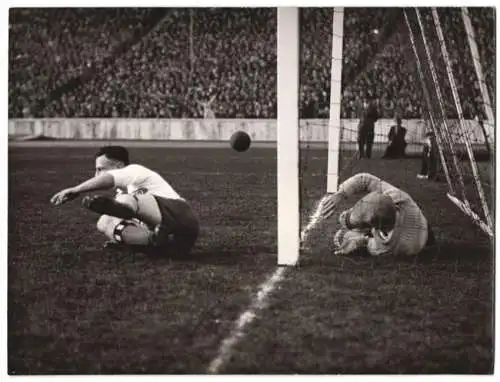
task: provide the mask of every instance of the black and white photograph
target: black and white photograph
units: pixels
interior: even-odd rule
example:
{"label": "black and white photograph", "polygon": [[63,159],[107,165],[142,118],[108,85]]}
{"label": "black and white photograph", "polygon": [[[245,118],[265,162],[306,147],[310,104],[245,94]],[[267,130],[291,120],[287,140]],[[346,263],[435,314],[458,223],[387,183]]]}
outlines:
{"label": "black and white photograph", "polygon": [[291,6],[238,4],[175,7],[155,2],[154,8],[148,4],[11,6],[8,10],[8,82],[7,175],[5,279],[5,376],[199,375],[494,375],[495,332],[496,7],[481,4],[401,7],[372,4],[366,6],[298,4]]}

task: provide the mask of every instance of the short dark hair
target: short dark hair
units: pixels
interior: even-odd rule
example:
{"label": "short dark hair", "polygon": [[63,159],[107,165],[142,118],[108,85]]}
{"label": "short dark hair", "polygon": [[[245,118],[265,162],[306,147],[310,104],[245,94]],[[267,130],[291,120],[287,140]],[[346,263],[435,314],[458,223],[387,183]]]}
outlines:
{"label": "short dark hair", "polygon": [[104,155],[108,158],[114,160],[119,161],[125,164],[125,165],[129,165],[129,155],[128,151],[125,147],[119,146],[104,146],[99,149],[99,150],[96,154],[96,158],[101,156]]}

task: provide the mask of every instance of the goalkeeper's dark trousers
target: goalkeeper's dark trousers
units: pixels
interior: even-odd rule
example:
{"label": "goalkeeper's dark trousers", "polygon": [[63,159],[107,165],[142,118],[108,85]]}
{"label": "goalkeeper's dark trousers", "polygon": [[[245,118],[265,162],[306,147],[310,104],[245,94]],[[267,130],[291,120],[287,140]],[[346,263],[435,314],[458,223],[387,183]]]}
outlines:
{"label": "goalkeeper's dark trousers", "polygon": [[366,156],[367,158],[371,158],[372,151],[374,140],[374,131],[372,130],[368,130],[360,129],[358,133],[358,149],[360,158],[362,158]]}

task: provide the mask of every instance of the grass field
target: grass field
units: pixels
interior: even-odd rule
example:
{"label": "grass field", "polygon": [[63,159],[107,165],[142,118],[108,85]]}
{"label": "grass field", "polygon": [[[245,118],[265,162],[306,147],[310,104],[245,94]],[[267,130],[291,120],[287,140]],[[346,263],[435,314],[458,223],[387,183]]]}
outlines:
{"label": "grass field", "polygon": [[[255,147],[243,155],[219,148],[131,148],[132,159],[160,171],[182,195],[191,200],[202,222],[202,233],[192,256],[181,261],[102,249],[103,238],[95,229],[96,216],[82,209],[77,201],[57,209],[47,204],[52,193],[92,176],[94,148],[9,147],[8,362],[9,374],[204,373],[240,314],[246,310],[261,283],[275,271],[277,243],[276,150]],[[327,232],[336,228],[332,222],[312,238],[315,244],[313,254],[302,257],[300,266],[287,272],[285,278],[270,297],[268,308],[247,328],[246,335],[237,343],[221,373],[491,373],[493,369],[493,253],[489,240],[445,198],[445,185],[416,180],[419,160],[390,161],[374,160],[355,161],[344,176],[357,171],[369,171],[407,190],[421,204],[439,239],[438,250],[415,259],[338,258],[329,253]],[[304,218],[325,190],[326,150],[303,150],[302,213]]]}

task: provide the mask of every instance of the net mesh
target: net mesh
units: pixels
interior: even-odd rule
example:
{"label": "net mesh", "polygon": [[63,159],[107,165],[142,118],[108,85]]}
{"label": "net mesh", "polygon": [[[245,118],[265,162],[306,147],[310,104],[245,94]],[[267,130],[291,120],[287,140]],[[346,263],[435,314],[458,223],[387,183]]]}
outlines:
{"label": "net mesh", "polygon": [[[481,31],[477,57],[472,56],[460,8],[440,8],[438,12],[443,34],[440,40],[431,8],[420,8],[420,22],[415,9],[372,8],[365,10],[344,7],[340,137],[338,172],[340,182],[359,172],[369,172],[405,189],[407,184],[414,183],[426,133],[434,131],[440,150],[442,183],[435,183],[442,193],[448,192],[460,200],[476,214],[474,218],[488,224],[493,208],[493,165],[491,159],[494,136],[491,119],[485,111],[485,100],[480,90],[475,70],[474,59],[483,64],[485,86],[493,101],[494,72],[490,70],[495,57],[491,47],[493,25],[479,25],[486,31]],[[300,182],[302,227],[306,226],[315,207],[327,191],[328,126],[331,78],[333,9],[302,8],[300,12],[300,93],[301,145]],[[417,159],[412,166],[409,161],[402,161],[399,169],[392,172],[386,169],[382,157],[387,146],[389,129],[396,115],[403,117],[403,126],[411,120],[412,127],[406,134],[406,156]],[[372,160],[360,160],[357,145],[359,119],[363,112],[363,99],[374,96],[383,123],[378,122],[375,128]],[[338,213],[352,205],[354,199],[343,202],[334,218],[321,224],[309,239],[316,249],[332,249],[331,235],[325,233],[336,230]],[[476,26],[482,19],[494,24],[494,12],[487,8],[470,10],[470,22]],[[442,40],[446,42],[449,58],[447,63],[442,50]],[[453,73],[455,84],[450,83],[449,70]],[[481,200],[480,187],[482,187],[485,204]],[[494,110],[494,102],[488,101],[490,107]],[[460,105],[457,111],[456,98]],[[490,217],[485,213],[484,204]]]}
{"label": "net mesh", "polygon": [[[405,10],[405,17],[408,28],[408,35],[412,43],[416,64],[416,68],[426,101],[426,114],[435,137],[440,153],[443,176],[447,181],[450,195],[462,202],[464,207],[472,212],[471,217],[479,224],[485,224],[492,230],[491,212],[493,205],[492,161],[489,160],[492,137],[484,127],[492,126],[492,121],[487,121],[485,109],[493,107],[480,91],[480,80],[486,86],[486,78],[479,79],[474,69],[475,65],[485,66],[479,57],[473,57],[468,41],[472,31],[466,29],[463,19],[464,14],[461,8],[451,8],[442,10],[422,8]],[[485,86],[486,92],[492,91]]]}

